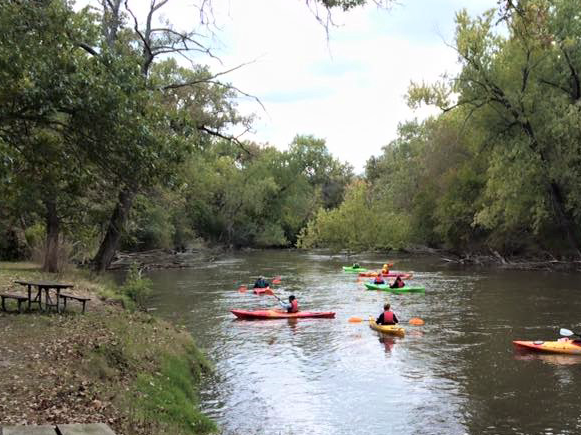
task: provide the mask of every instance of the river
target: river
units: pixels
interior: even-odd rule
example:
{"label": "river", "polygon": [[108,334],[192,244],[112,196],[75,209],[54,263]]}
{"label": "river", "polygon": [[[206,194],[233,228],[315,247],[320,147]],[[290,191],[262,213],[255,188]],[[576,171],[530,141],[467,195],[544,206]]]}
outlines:
{"label": "river", "polygon": [[[452,268],[436,258],[389,257],[395,264],[394,269],[415,272],[410,284],[426,286],[426,294],[391,295],[383,292],[366,291],[355,275],[341,272],[341,266],[351,264],[345,257],[289,251],[262,251],[232,254],[202,268],[150,272],[155,291],[151,303],[160,315],[188,328],[215,365],[215,373],[206,380],[202,395],[203,412],[217,421],[224,434],[475,434],[581,434],[581,356],[532,354],[515,351],[511,340],[555,340],[560,327],[581,329],[580,274],[534,271],[513,271],[471,268]],[[230,308],[256,309],[276,306],[275,298],[237,291],[240,284],[250,285],[258,274],[268,276],[282,275],[282,283],[274,288],[280,297],[296,294],[302,310],[336,311],[336,319],[248,321],[235,320]],[[387,299],[406,328],[406,338],[385,337],[370,329],[367,323],[348,323],[350,316],[378,316]],[[373,254],[355,258],[364,267],[380,267],[387,259]],[[420,317],[426,322],[422,327],[406,324],[410,317]]]}

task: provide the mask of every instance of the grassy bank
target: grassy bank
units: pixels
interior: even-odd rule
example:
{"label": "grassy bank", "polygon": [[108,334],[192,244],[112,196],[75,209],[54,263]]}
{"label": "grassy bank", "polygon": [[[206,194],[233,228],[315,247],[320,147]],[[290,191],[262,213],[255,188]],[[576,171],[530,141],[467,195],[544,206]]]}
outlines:
{"label": "grassy bank", "polygon": [[86,315],[81,315],[76,307],[69,313],[62,315],[49,315],[36,312],[19,314],[0,312],[0,334],[2,342],[0,359],[3,381],[0,385],[0,425],[88,422],[106,422],[119,433],[130,435],[177,434],[203,434],[217,431],[215,424],[199,412],[198,386],[204,373],[210,370],[209,364],[196,346],[189,334],[166,322],[142,312],[125,310],[122,306],[126,298],[110,283],[97,281],[81,271],[73,271],[56,277],[42,274],[31,264],[0,263],[0,292],[8,290],[12,292],[21,290],[12,283],[17,279],[50,279],[75,283],[74,293],[91,297]]}

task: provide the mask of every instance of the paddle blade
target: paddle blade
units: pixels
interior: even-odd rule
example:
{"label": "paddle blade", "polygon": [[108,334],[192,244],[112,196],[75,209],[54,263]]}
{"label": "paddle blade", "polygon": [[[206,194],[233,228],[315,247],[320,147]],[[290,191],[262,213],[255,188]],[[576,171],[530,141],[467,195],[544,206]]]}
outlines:
{"label": "paddle blade", "polygon": [[350,317],[348,320],[348,322],[353,323],[358,323],[363,321],[363,319],[359,317]]}
{"label": "paddle blade", "polygon": [[426,323],[420,318],[414,317],[409,320],[409,324],[419,326],[423,325]]}
{"label": "paddle blade", "polygon": [[272,281],[272,284],[280,284],[281,282],[281,277],[279,276],[275,277],[274,277]]}
{"label": "paddle blade", "polygon": [[265,288],[267,289],[263,292],[268,295],[274,296],[274,292],[269,288]]}
{"label": "paddle blade", "polygon": [[564,328],[562,328],[559,330],[559,334],[562,336],[568,337],[576,334],[572,331]]}
{"label": "paddle blade", "polygon": [[239,287],[238,290],[238,291],[242,293],[247,291],[247,286],[243,285]]}

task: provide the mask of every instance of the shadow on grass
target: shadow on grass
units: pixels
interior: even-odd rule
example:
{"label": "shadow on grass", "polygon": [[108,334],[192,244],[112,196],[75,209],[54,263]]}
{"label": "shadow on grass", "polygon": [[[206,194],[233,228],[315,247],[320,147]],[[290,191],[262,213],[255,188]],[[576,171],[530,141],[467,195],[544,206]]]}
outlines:
{"label": "shadow on grass", "polygon": [[28,271],[41,272],[41,266],[37,264],[28,262],[0,262],[0,270],[8,272],[17,272]]}

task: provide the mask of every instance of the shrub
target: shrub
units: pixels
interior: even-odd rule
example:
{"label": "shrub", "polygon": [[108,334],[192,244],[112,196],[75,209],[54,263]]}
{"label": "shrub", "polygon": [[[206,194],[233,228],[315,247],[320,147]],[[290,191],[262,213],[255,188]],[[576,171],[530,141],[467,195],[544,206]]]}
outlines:
{"label": "shrub", "polygon": [[151,293],[151,280],[143,276],[142,271],[136,263],[133,263],[129,270],[123,286],[121,288],[122,293],[129,297],[139,307],[143,308],[147,299]]}

